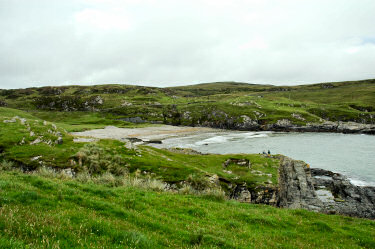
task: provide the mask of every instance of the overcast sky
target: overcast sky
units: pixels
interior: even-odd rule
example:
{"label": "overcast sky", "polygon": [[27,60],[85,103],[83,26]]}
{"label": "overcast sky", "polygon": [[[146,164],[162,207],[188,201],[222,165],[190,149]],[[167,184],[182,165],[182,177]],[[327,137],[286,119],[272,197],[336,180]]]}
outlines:
{"label": "overcast sky", "polygon": [[0,88],[21,88],[48,85],[121,83],[155,86],[171,86],[219,81],[234,81],[265,84],[286,85],[375,78],[375,0],[161,0],[0,0]]}

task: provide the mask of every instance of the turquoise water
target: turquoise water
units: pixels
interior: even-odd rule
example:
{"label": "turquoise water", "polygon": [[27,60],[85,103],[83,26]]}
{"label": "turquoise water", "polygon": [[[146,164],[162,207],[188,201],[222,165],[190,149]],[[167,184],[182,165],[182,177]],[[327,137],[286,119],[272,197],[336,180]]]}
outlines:
{"label": "turquoise water", "polygon": [[324,133],[284,133],[262,132],[245,132],[226,131],[222,132],[209,133],[163,140],[163,144],[157,147],[173,147],[190,148],[205,153],[217,153],[221,154],[244,153],[259,153],[270,150],[272,154],[282,154],[292,158],[302,160],[310,164],[311,167],[321,168],[344,174],[349,177],[354,184],[359,185],[370,185],[375,186],[375,136],[368,135]]}

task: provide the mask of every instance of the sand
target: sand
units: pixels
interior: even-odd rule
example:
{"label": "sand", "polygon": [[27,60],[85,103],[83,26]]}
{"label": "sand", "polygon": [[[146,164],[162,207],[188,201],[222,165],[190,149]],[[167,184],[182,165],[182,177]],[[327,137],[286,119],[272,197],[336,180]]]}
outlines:
{"label": "sand", "polygon": [[111,139],[122,140],[132,138],[136,138],[141,139],[144,141],[157,140],[161,140],[174,137],[179,137],[204,133],[217,132],[220,130],[216,129],[200,127],[190,127],[178,126],[163,125],[159,126],[153,126],[141,128],[120,128],[112,126],[105,127],[104,129],[97,129],[80,132],[73,132],[72,135],[80,137],[90,137],[100,139]]}

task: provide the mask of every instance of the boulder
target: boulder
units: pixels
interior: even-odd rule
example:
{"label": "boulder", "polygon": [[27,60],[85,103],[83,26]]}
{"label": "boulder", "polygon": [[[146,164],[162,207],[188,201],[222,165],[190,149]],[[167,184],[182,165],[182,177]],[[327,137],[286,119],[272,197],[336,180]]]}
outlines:
{"label": "boulder", "polygon": [[63,138],[62,137],[58,137],[56,141],[54,142],[57,144],[63,144]]}

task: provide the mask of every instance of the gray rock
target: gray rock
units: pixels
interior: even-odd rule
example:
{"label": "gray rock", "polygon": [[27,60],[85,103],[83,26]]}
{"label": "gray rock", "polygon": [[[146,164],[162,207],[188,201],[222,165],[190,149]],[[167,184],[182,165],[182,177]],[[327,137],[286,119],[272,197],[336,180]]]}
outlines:
{"label": "gray rock", "polygon": [[279,206],[289,208],[299,208],[326,213],[331,213],[340,214],[358,217],[375,219],[375,187],[362,187],[353,185],[346,177],[340,174],[321,169],[309,169],[305,162],[293,160],[287,157],[281,157],[281,161],[279,171]]}
{"label": "gray rock", "polygon": [[56,141],[54,142],[57,144],[62,144],[63,142],[63,138],[62,137],[58,137]]}
{"label": "gray rock", "polygon": [[288,208],[297,209],[303,208],[304,209],[312,210],[311,206],[317,206],[322,207],[322,202],[318,198],[314,189],[313,180],[309,171],[307,167],[307,164],[302,161],[297,161],[287,157],[281,157],[281,160],[279,170],[279,206]]}
{"label": "gray rock", "polygon": [[14,119],[10,119],[12,120],[4,120],[3,123],[14,123],[17,121]]}
{"label": "gray rock", "polygon": [[243,166],[249,168],[250,170],[251,165],[250,161],[247,159],[242,159],[231,158],[227,159],[223,164],[223,166],[225,169],[231,164],[235,164],[239,166]]}
{"label": "gray rock", "polygon": [[29,144],[33,145],[36,144],[37,144],[41,142],[42,142],[41,138],[39,137],[37,138]]}

